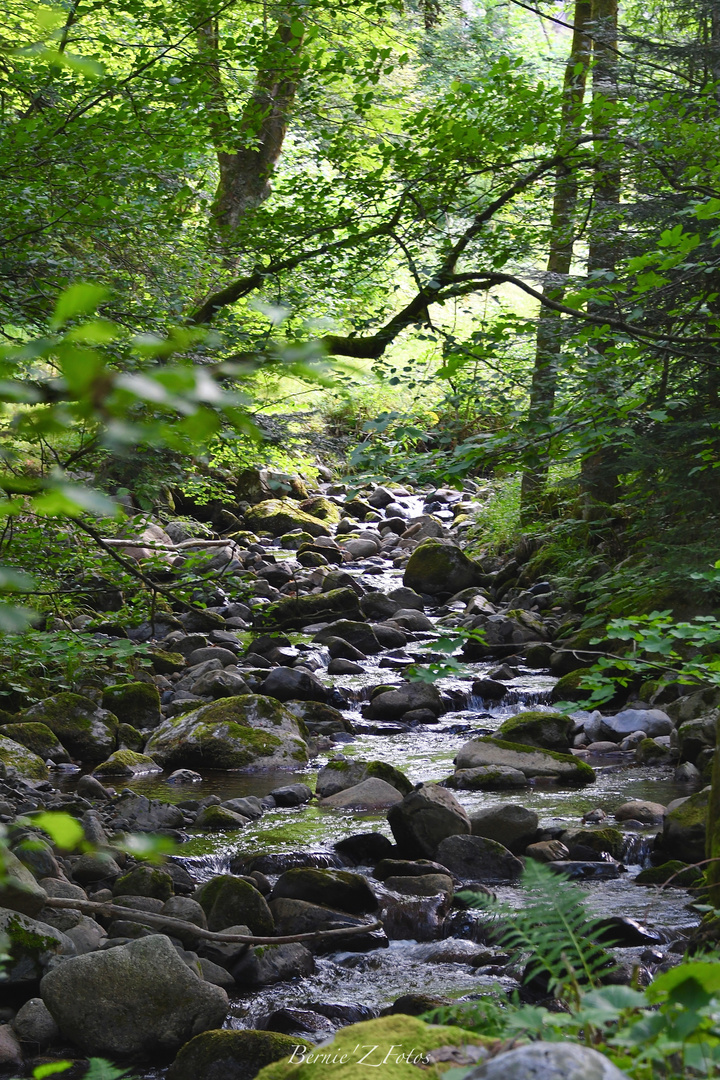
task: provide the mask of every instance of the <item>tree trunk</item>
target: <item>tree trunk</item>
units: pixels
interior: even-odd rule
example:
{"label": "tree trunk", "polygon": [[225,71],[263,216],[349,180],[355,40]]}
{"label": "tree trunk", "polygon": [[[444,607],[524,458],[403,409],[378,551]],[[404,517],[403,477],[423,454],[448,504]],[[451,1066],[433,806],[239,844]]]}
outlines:
{"label": "tree trunk", "polygon": [[[618,231],[621,188],[621,173],[616,148],[611,144],[615,126],[612,108],[618,97],[617,78],[617,0],[592,0],[593,40],[593,101],[597,110],[594,122],[594,133],[597,137],[593,192],[593,211],[591,219],[587,269],[589,279],[600,282],[604,273],[609,282],[614,275],[618,257]],[[581,482],[585,501],[584,516],[589,520],[606,515],[605,507],[617,501],[618,479],[613,448],[606,445],[600,445],[584,459],[581,472]],[[615,368],[608,354],[613,341],[606,335],[595,342],[589,364],[585,387],[585,396],[596,403],[603,418],[607,415],[601,403],[611,404],[615,399]],[[606,309],[603,304],[590,301],[588,310],[601,315]],[[605,105],[609,107],[610,113],[603,115]]]}
{"label": "tree trunk", "polygon": [[[259,67],[253,92],[237,124],[232,123],[223,86],[219,60],[219,35],[217,19],[209,19],[198,31],[198,50],[204,63],[211,90],[207,103],[210,127],[219,165],[219,182],[211,212],[214,223],[219,231],[226,235],[234,230],[245,215],[263,203],[271,193],[271,177],[281,153],[293,104],[302,73],[303,26],[289,11],[282,16]],[[236,149],[228,149],[228,144],[235,143]]]}
{"label": "tree trunk", "polygon": [[[578,192],[577,176],[571,165],[563,164],[557,168],[550,228],[550,244],[542,295],[559,302],[563,299],[573,256],[574,224]],[[556,392],[557,363],[562,344],[562,318],[560,313],[541,305],[537,330],[535,362],[531,387],[528,419],[538,434],[548,429]],[[591,11],[591,0],[576,0],[572,44],[565,71],[561,138],[569,140],[578,134],[586,85],[591,43],[588,34]],[[534,514],[547,480],[550,448],[547,441],[527,453],[521,491],[522,516],[526,519]]]}

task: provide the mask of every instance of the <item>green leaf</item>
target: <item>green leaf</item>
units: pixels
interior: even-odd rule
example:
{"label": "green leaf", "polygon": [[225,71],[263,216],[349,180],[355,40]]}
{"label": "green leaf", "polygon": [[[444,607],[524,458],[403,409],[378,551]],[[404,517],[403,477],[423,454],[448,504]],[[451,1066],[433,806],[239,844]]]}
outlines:
{"label": "green leaf", "polygon": [[55,1062],[50,1062],[36,1066],[33,1071],[33,1080],[42,1080],[46,1077],[58,1074],[72,1068],[74,1063],[69,1061],[57,1061]]}
{"label": "green leaf", "polygon": [[108,297],[109,291],[106,287],[89,283],[79,283],[71,286],[59,296],[51,322],[52,327],[57,329],[63,326],[71,319],[90,314]]}
{"label": "green leaf", "polygon": [[31,819],[33,825],[48,833],[55,845],[61,849],[69,851],[74,849],[82,843],[85,837],[84,829],[77,819],[64,812],[43,812]]}
{"label": "green leaf", "polygon": [[672,1001],[680,1001],[685,992],[684,984],[693,982],[700,987],[708,994],[720,995],[720,964],[716,962],[700,961],[696,961],[689,963],[684,963],[656,977],[645,992],[649,1000],[655,1002],[667,997]]}

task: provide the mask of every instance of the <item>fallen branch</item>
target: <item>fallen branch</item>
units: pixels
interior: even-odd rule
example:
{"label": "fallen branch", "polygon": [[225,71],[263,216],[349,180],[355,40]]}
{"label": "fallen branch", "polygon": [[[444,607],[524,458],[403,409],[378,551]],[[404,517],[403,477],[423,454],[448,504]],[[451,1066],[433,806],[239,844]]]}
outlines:
{"label": "fallen branch", "polygon": [[248,945],[274,945],[352,936],[371,932],[382,928],[382,923],[378,921],[360,926],[348,927],[282,936],[262,936],[234,934],[207,930],[187,921],[164,915],[136,910],[112,903],[101,903],[92,901],[48,896],[45,905],[52,908],[77,910],[90,915],[100,915],[110,918],[120,918],[139,922],[154,926],[190,933],[203,940]]}

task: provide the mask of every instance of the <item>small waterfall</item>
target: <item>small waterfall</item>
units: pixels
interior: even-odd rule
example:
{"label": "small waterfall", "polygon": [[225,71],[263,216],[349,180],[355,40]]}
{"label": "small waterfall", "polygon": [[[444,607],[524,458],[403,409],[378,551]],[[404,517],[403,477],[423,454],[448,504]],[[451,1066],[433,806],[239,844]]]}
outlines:
{"label": "small waterfall", "polygon": [[203,884],[216,876],[230,873],[230,863],[232,856],[228,853],[210,853],[205,855],[195,856],[171,856],[173,861],[184,867],[198,884]]}
{"label": "small waterfall", "polygon": [[650,854],[654,845],[655,835],[629,834],[625,836],[621,856],[621,861],[626,864],[631,865],[639,865],[644,868],[650,865]]}

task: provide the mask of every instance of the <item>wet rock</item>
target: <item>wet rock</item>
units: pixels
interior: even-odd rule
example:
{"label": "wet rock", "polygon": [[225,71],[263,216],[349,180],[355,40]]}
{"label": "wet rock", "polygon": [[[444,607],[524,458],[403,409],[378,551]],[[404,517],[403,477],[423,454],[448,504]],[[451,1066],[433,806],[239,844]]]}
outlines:
{"label": "wet rock", "polygon": [[422,993],[412,993],[403,995],[395,1000],[392,1005],[383,1010],[382,1015],[395,1015],[399,1014],[418,1017],[437,1008],[449,1006],[450,1000]]}
{"label": "wet rock", "polygon": [[400,608],[408,609],[408,608],[420,611],[424,611],[424,602],[422,596],[415,590],[407,586],[403,586],[393,590],[388,594],[389,598],[398,604]]}
{"label": "wet rock", "polygon": [[645,800],[634,800],[623,804],[616,810],[614,816],[617,821],[635,820],[649,825],[661,823],[666,813],[666,807],[662,804],[652,802]]}
{"label": "wet rock", "polygon": [[255,820],[260,818],[264,812],[262,804],[259,798],[252,796],[247,797],[227,800],[221,804],[221,806],[249,820]]}
{"label": "wet rock", "polygon": [[41,998],[36,997],[28,1000],[18,1011],[12,1023],[12,1027],[21,1043],[29,1045],[33,1051],[43,1051],[58,1041],[60,1036],[59,1028]]}
{"label": "wet rock", "polygon": [[634,884],[655,886],[660,885],[666,885],[678,888],[688,888],[702,883],[704,877],[702,869],[693,866],[689,866],[678,860],[671,860],[664,863],[641,870],[634,880]]}
{"label": "wet rock", "polygon": [[503,803],[472,813],[470,817],[472,835],[494,840],[513,851],[522,851],[535,837],[538,827],[538,814],[517,804]]}
{"label": "wet rock", "polygon": [[[69,762],[70,756],[67,751],[61,744],[55,734],[43,723],[26,722],[5,724],[0,729],[0,735],[21,745],[38,757],[44,762],[51,761],[56,764]],[[36,771],[40,771],[36,765]]]}
{"label": "wet rock", "polygon": [[0,882],[0,908],[19,912],[31,917],[36,916],[44,906],[48,894],[38,883],[35,877],[25,865],[10,850],[4,849],[3,854],[3,873]]}
{"label": "wet rock", "polygon": [[221,875],[201,886],[193,897],[201,906],[206,915],[209,929],[213,931],[222,931],[233,925],[241,924],[249,926],[251,934],[266,936],[274,933],[274,923],[270,908],[261,893],[246,881],[229,875]]}
{"label": "wet rock", "polygon": [[389,877],[385,881],[386,887],[396,892],[414,896],[427,897],[440,894],[451,900],[454,894],[454,884],[451,876],[439,874],[427,874],[429,875]]}
{"label": "wet rock", "polygon": [[570,745],[574,722],[571,718],[561,713],[536,711],[526,711],[504,720],[497,732],[497,739],[550,750],[567,751]]}
{"label": "wet rock", "polygon": [[699,756],[703,750],[714,748],[716,741],[716,730],[717,726],[716,711],[707,716],[683,722],[677,729],[677,737],[680,762],[689,762],[696,763]]}
{"label": "wet rock", "polygon": [[380,778],[369,778],[356,785],[320,800],[319,805],[323,807],[332,807],[340,809],[375,810],[389,809],[402,802],[404,796],[393,786]]}
{"label": "wet rock", "polygon": [[82,885],[90,885],[103,881],[112,881],[122,873],[121,868],[112,856],[106,852],[85,853],[71,863],[71,867],[73,879]]}
{"label": "wet rock", "polygon": [[273,890],[272,899],[280,897],[302,900],[347,912],[351,914],[361,914],[376,911],[378,906],[377,899],[364,876],[344,871],[329,869],[295,868],[284,873],[278,880]]}
{"label": "wet rock", "polygon": [[392,617],[401,609],[402,605],[382,592],[376,591],[370,591],[361,597],[360,602],[360,608],[364,616],[369,619],[382,621],[384,619]]}
{"label": "wet rock", "polygon": [[144,865],[140,865],[116,880],[113,886],[113,897],[131,896],[151,898],[165,902],[174,894],[173,878],[161,868]]}
{"label": "wet rock", "polygon": [[76,792],[79,796],[93,800],[111,801],[115,794],[102,784],[96,778],[89,774],[85,774],[79,778],[76,787]]}
{"label": "wet rock", "polygon": [[203,1030],[218,1027],[224,1020],[228,1005],[227,995],[222,989],[202,981],[182,960],[168,938],[162,935],[152,935],[119,947],[69,960],[46,975],[41,984],[41,995],[64,1037],[85,1053],[124,1058],[140,1055],[153,1056],[174,1052],[191,1037]]}
{"label": "wet rock", "polygon": [[372,627],[367,623],[346,619],[342,619],[332,623],[325,629],[317,632],[314,636],[313,641],[323,644],[327,643],[336,638],[348,643],[365,656],[375,654],[381,651],[382,647]]}
{"label": "wet rock", "polygon": [[645,926],[635,919],[621,916],[612,916],[601,920],[597,928],[597,939],[600,944],[612,947],[630,947],[649,944],[663,944],[667,940],[664,934]]}
{"label": "wet rock", "polygon": [[436,894],[429,897],[414,897],[406,895],[398,898],[388,897],[384,900],[382,915],[383,928],[389,940],[403,940],[432,941],[443,936],[443,922],[450,909],[451,899],[445,894]]}
{"label": "wet rock", "polygon": [[280,629],[301,628],[317,623],[342,618],[354,619],[360,616],[358,595],[353,588],[344,587],[317,594],[311,594],[278,600],[269,611],[261,613],[258,620],[264,627],[276,627]]}
{"label": "wet rock", "polygon": [[427,709],[437,717],[444,711],[441,695],[435,685],[422,683],[407,683],[396,689],[377,694],[371,701],[366,711],[367,718],[371,720],[390,721],[401,719],[408,712],[420,709]]}
{"label": "wet rock", "polygon": [[291,1055],[297,1046],[307,1046],[304,1040],[275,1032],[233,1029],[210,1031],[196,1036],[182,1048],[168,1071],[167,1080],[252,1080],[263,1067]]}
{"label": "wet rock", "polygon": [[555,862],[570,859],[570,851],[559,839],[552,840],[542,841],[528,845],[525,850],[525,856],[540,862]]}
{"label": "wet rock", "polygon": [[464,790],[476,790],[489,791],[521,788],[528,786],[528,779],[521,770],[505,766],[479,766],[475,768],[459,769],[454,774],[443,781],[443,786]]}
{"label": "wet rock", "polygon": [[435,874],[448,875],[448,868],[436,861],[425,859],[409,860],[393,858],[383,858],[375,868],[374,875],[378,880],[384,881],[392,877],[401,877],[405,876],[412,877],[423,876]]}
{"label": "wet rock", "polygon": [[300,783],[274,788],[270,793],[277,807],[296,807],[308,803],[311,799],[313,794],[311,790],[307,785]]}
{"label": "wet rock", "polygon": [[642,740],[638,745],[636,749],[636,761],[640,764],[669,764],[677,760],[677,753],[667,744],[661,740],[668,737],[661,737],[655,738],[647,738]]}
{"label": "wet rock", "polygon": [[268,532],[277,537],[294,529],[301,529],[314,537],[330,536],[330,530],[324,521],[302,511],[297,504],[287,499],[269,499],[248,509],[245,514],[245,519],[250,528],[258,532]]}
{"label": "wet rock", "polygon": [[157,774],[163,772],[162,767],[147,755],[126,749],[122,749],[114,752],[109,758],[94,769],[94,773],[100,778],[127,777]]}
{"label": "wet rock", "polygon": [[363,674],[364,670],[360,665],[352,661],[344,659],[334,659],[330,661],[327,669],[328,675],[346,675]]}
{"label": "wet rock", "polygon": [[609,1059],[593,1049],[576,1043],[560,1042],[553,1043],[535,1042],[497,1055],[465,1075],[465,1080],[551,1080],[628,1080],[627,1074],[619,1070]]}
{"label": "wet rock", "polygon": [[352,865],[374,865],[388,856],[393,849],[391,841],[381,833],[375,832],[351,835],[338,842],[334,845],[335,851]]}
{"label": "wet rock", "polygon": [[507,848],[494,840],[478,836],[457,835],[448,837],[441,842],[437,849],[437,859],[458,877],[467,881],[479,881],[485,883],[495,883],[517,880],[522,873],[523,865]]}
{"label": "wet rock", "polygon": [[0,734],[0,769],[3,775],[12,778],[24,778],[40,780],[48,779],[48,769],[43,758],[33,752],[24,745]]}
{"label": "wet rock", "polygon": [[116,828],[123,831],[151,832],[166,829],[181,829],[185,821],[182,812],[178,807],[136,794],[129,789],[125,789],[113,804],[115,819],[114,823]]}
{"label": "wet rock", "polygon": [[577,828],[564,831],[559,839],[571,850],[580,846],[599,855],[607,854],[616,859],[620,859],[625,843],[625,834],[617,828],[610,827],[602,828]]}
{"label": "wet rock", "polygon": [[435,632],[435,624],[424,614],[413,609],[401,609],[392,616],[392,625],[411,632]]}
{"label": "wet rock", "polygon": [[481,565],[468,558],[461,549],[449,541],[445,541],[435,538],[427,538],[415,548],[411,555],[404,573],[403,582],[404,586],[432,596],[449,593],[453,594],[471,586],[482,584],[485,576]]}
{"label": "wet rock", "polygon": [[683,784],[692,784],[696,785],[700,783],[702,775],[699,769],[689,761],[685,761],[674,770],[673,779],[677,782]]}
{"label": "wet rock", "polygon": [[490,678],[476,679],[472,684],[472,692],[473,696],[488,701],[500,701],[505,697],[508,692],[508,688],[502,683]]}
{"label": "wet rock", "polygon": [[624,869],[619,863],[602,861],[586,861],[572,859],[556,862],[547,862],[548,867],[558,873],[564,875],[571,880],[609,881],[618,879]]}
{"label": "wet rock", "polygon": [[0,1027],[0,1068],[4,1071],[22,1067],[23,1063],[23,1058],[22,1049],[14,1031],[9,1024],[2,1024]]}
{"label": "wet rock", "polygon": [[249,875],[257,872],[272,875],[278,875],[289,869],[297,867],[343,868],[343,864],[339,857],[331,853],[321,852],[292,851],[277,853],[267,853],[249,858],[245,856],[238,856],[232,859],[230,867],[233,874]]}
{"label": "wet rock", "polygon": [[388,821],[399,848],[410,856],[433,857],[441,841],[450,836],[470,833],[471,827],[467,813],[450,792],[434,784],[424,783],[406,797],[388,812]]}
{"label": "wet rock", "polygon": [[245,695],[218,701],[177,717],[168,718],[152,733],[145,751],[165,767],[236,769],[250,766],[273,767],[287,767],[307,762],[307,747],[301,735],[297,719],[275,699],[259,695]]}
{"label": "wet rock", "polygon": [[315,962],[311,951],[300,943],[288,943],[280,945],[255,946],[232,965],[232,974],[238,986],[257,988],[292,979],[307,977],[315,972]]}
{"label": "wet rock", "polygon": [[591,767],[571,755],[521,745],[487,737],[481,737],[467,742],[460,750],[455,760],[457,769],[472,769],[481,766],[505,766],[517,769],[527,777],[543,776],[556,778],[560,782],[575,786],[590,783],[595,780],[595,774]]}

